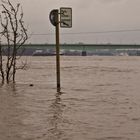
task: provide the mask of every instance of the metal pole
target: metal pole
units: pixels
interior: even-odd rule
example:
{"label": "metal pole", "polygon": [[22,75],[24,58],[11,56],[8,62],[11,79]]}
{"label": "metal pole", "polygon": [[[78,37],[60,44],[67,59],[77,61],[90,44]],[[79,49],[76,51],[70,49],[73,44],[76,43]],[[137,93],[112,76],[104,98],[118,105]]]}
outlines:
{"label": "metal pole", "polygon": [[56,19],[57,23],[56,28],[56,67],[57,81],[57,92],[60,92],[61,88],[60,81],[60,52],[59,54],[60,50],[59,39],[59,12],[57,9]]}

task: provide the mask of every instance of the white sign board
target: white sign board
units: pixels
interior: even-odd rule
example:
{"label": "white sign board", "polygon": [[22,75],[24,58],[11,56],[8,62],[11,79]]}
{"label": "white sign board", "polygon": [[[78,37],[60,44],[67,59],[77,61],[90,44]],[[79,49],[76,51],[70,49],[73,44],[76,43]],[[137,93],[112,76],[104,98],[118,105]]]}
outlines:
{"label": "white sign board", "polygon": [[64,7],[66,8],[62,7],[64,8],[60,8],[60,27],[65,28],[71,28],[72,26],[72,8],[68,8]]}

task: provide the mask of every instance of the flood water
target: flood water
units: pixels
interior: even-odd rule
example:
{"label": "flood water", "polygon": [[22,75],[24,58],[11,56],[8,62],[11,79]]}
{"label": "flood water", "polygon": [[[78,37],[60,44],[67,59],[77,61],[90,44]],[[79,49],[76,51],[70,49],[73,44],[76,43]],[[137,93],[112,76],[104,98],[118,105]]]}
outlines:
{"label": "flood water", "polygon": [[[55,57],[28,57],[28,68],[26,71],[22,70],[17,73],[17,80],[15,85],[4,85],[0,86],[0,140],[139,140],[140,138],[140,57],[121,56],[105,57],[100,56],[82,57],[79,56],[75,57],[71,57],[61,56],[61,76],[62,94],[56,93]],[[33,87],[28,85],[33,84]]]}

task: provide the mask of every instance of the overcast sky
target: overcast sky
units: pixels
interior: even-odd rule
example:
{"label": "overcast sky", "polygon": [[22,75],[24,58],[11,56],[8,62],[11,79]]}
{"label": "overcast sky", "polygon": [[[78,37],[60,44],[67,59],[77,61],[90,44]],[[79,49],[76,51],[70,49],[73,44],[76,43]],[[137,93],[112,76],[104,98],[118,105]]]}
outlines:
{"label": "overcast sky", "polygon": [[[140,31],[113,32],[108,33],[105,31],[114,31],[131,30],[140,29],[140,0],[19,0],[21,3],[24,11],[25,21],[28,27],[30,33],[39,34],[46,34],[55,33],[55,28],[50,23],[49,18],[49,12],[53,9],[58,9],[61,7],[71,7],[73,11],[73,27],[69,29],[60,29],[61,36],[60,37],[60,43],[76,43],[80,42],[87,43],[130,43],[134,44],[135,43],[140,44]],[[36,43],[54,43],[55,41],[54,35],[47,35],[45,36],[31,36],[29,42]],[[76,33],[74,34],[62,34],[64,33]],[[17,0],[12,0],[16,2]]]}

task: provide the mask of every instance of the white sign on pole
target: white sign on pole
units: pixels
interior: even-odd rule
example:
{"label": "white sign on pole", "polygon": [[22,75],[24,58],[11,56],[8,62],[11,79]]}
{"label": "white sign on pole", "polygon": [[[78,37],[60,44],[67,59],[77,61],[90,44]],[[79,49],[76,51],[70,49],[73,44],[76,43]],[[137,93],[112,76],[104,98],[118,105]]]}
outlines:
{"label": "white sign on pole", "polygon": [[72,26],[72,8],[63,7],[61,8],[60,9],[60,27],[65,28],[71,28]]}

